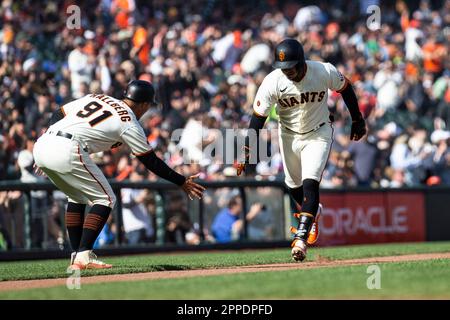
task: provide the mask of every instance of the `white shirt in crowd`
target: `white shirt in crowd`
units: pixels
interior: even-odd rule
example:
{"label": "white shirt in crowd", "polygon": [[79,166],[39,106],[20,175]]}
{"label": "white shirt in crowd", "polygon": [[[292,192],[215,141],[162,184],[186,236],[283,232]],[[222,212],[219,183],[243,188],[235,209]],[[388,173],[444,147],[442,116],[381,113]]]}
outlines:
{"label": "white shirt in crowd", "polygon": [[[130,208],[122,207],[122,215],[124,230],[126,233],[143,229],[145,229],[146,234],[149,238],[154,234],[154,230],[152,222],[145,206],[141,202],[140,204],[136,204]],[[121,195],[123,204],[127,204],[133,201],[143,190],[137,189],[122,189]]]}

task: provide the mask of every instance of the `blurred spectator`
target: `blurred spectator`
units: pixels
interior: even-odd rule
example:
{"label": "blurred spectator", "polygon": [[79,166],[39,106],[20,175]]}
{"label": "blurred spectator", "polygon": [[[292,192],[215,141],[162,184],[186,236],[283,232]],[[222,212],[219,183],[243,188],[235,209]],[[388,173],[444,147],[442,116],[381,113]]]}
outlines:
{"label": "blurred spectator", "polygon": [[100,248],[105,247],[114,243],[116,236],[117,232],[116,225],[113,221],[113,216],[111,213],[108,218],[107,222],[100,233],[94,244],[93,248],[96,249]]}
{"label": "blurred spectator", "polygon": [[193,229],[193,225],[187,211],[186,201],[183,195],[177,192],[175,193],[169,193],[167,201],[166,212],[166,222],[165,243],[171,243],[182,244],[186,243],[186,235]]}
{"label": "blurred spectator", "polygon": [[[144,242],[148,242],[149,240],[154,234],[153,222],[144,204],[149,196],[148,190],[140,189],[130,189],[126,188],[121,190],[122,194],[122,218],[125,234],[128,244],[135,245]],[[138,182],[143,180],[143,178],[138,172],[132,172],[130,175],[130,182]]]}
{"label": "blurred spectator", "polygon": [[431,136],[431,141],[435,147],[434,152],[432,156],[432,163],[430,167],[432,170],[433,177],[434,176],[440,177],[440,183],[445,184],[450,184],[450,148],[449,143],[450,135],[450,131],[439,130],[435,130]]}
{"label": "blurred spectator", "polygon": [[71,75],[71,86],[72,94],[73,98],[80,98],[83,96],[82,91],[82,82],[90,83],[92,79],[92,74],[94,66],[92,59],[83,50],[85,43],[85,39],[78,37],[74,40],[74,44],[75,48],[71,52],[68,57],[68,65]]}
{"label": "blurred spectator", "polygon": [[[44,225],[51,221],[50,217],[46,192],[44,191],[31,191],[28,205],[31,206],[31,227],[31,231],[32,247],[45,247],[49,244],[43,242],[45,237],[44,232]],[[26,148],[19,152],[17,161],[21,174],[20,180],[23,182],[32,183],[45,181],[45,179],[34,174],[33,169],[34,160],[32,153],[34,142],[33,140],[25,140]],[[54,240],[62,244],[63,240],[60,232],[56,231],[56,237]],[[51,232],[55,229],[50,228]]]}
{"label": "blurred spectator", "polygon": [[[243,232],[244,222],[240,217],[243,209],[242,204],[242,200],[239,196],[235,196],[230,199],[227,207],[221,210],[216,216],[211,227],[211,232],[217,243],[224,243],[232,241],[239,240]],[[249,222],[255,219],[262,211],[263,205],[259,203],[256,203],[251,206],[249,212],[245,215],[245,219]]]}
{"label": "blurred spectator", "polygon": [[253,240],[260,240],[265,241],[274,239],[274,226],[275,222],[273,217],[274,213],[265,205],[261,205],[261,209],[260,213],[255,216],[249,223],[248,228],[248,239]]}
{"label": "blurred spectator", "polygon": [[353,167],[356,178],[359,186],[369,186],[373,176],[378,151],[376,146],[369,142],[373,137],[365,135],[358,143],[352,142],[349,144],[348,151],[354,163]]}

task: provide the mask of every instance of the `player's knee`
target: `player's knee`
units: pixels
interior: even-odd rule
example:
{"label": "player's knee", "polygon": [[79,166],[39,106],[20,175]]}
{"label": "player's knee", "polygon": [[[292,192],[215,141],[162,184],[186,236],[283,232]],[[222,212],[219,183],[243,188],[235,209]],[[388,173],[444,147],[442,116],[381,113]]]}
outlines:
{"label": "player's knee", "polygon": [[308,191],[313,192],[318,192],[319,190],[319,181],[315,179],[308,179],[310,178],[303,180],[303,186],[305,193],[308,189]]}
{"label": "player's knee", "polygon": [[113,194],[111,195],[110,196],[110,205],[108,205],[112,208],[110,209],[113,209],[116,203],[117,199],[115,195]]}
{"label": "player's knee", "polygon": [[113,209],[116,203],[117,199],[115,195],[113,194],[109,194],[111,195],[106,195],[103,197],[96,199],[93,201],[92,201],[94,205],[96,204],[106,206],[111,208],[112,209]]}
{"label": "player's knee", "polygon": [[297,182],[290,178],[286,177],[285,179],[285,183],[289,189],[293,189],[298,188],[302,186],[302,183]]}

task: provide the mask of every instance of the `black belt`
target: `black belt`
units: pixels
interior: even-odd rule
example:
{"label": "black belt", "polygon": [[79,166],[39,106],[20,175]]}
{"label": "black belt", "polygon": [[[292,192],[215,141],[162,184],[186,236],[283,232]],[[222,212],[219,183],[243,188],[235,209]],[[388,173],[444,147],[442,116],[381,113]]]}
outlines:
{"label": "black belt", "polygon": [[60,136],[68,139],[72,139],[73,135],[71,134],[60,131],[59,131],[55,134],[58,136]]}
{"label": "black belt", "polygon": [[[58,131],[56,134],[56,136],[60,136],[71,140],[73,136],[72,134],[63,132],[62,131]],[[88,152],[88,150],[87,146],[82,148],[85,152]],[[54,134],[54,132],[49,132],[49,134]]]}
{"label": "black belt", "polygon": [[292,130],[286,127],[283,127],[286,129],[292,132],[297,134],[304,135],[312,132],[317,130],[323,126],[327,122],[324,122],[320,124],[311,130],[303,133],[300,133]]}

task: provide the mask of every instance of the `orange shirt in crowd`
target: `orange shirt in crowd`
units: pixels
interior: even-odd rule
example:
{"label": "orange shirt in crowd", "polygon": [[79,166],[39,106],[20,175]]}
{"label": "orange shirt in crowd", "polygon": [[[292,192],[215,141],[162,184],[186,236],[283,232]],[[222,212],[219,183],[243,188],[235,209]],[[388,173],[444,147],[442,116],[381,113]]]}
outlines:
{"label": "orange shirt in crowd", "polygon": [[149,58],[150,46],[148,40],[148,35],[147,31],[144,27],[138,26],[133,36],[132,41],[133,47],[137,49],[141,47],[142,45],[142,47],[138,54],[138,57],[141,62],[144,66],[149,64]]}
{"label": "orange shirt in crowd", "polygon": [[426,72],[436,73],[442,71],[442,66],[443,60],[442,58],[445,54],[445,47],[441,44],[431,42],[427,42],[422,48],[424,56],[424,68]]}
{"label": "orange shirt in crowd", "polygon": [[118,26],[122,29],[127,28],[129,25],[129,20],[130,16],[129,14],[134,8],[131,7],[129,0],[113,0],[111,8],[112,12],[115,13],[115,21]]}
{"label": "orange shirt in crowd", "polygon": [[450,87],[448,87],[445,93],[444,98],[446,102],[450,103]]}

